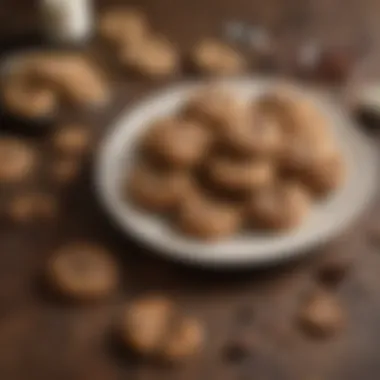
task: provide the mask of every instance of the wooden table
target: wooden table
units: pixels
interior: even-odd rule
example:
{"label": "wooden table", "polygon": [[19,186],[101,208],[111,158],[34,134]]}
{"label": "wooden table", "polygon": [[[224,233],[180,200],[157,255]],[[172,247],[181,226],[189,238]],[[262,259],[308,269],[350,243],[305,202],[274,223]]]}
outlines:
{"label": "wooden table", "polygon": [[[0,229],[0,380],[83,380],[150,379],[201,380],[205,379],[306,380],[377,380],[380,376],[380,295],[380,261],[379,250],[368,240],[368,228],[376,222],[380,223],[380,202],[376,203],[350,230],[323,250],[325,254],[344,252],[354,258],[354,270],[336,291],[347,309],[348,323],[345,333],[334,339],[323,342],[308,339],[296,327],[294,317],[299,301],[307,291],[315,286],[315,268],[321,254],[279,268],[233,273],[219,273],[185,267],[162,260],[125,238],[111,225],[99,206],[92,190],[90,161],[81,179],[60,195],[63,205],[60,219],[51,224],[22,227],[2,222]],[[322,0],[316,1],[286,0],[192,0],[136,0],[150,15],[156,28],[170,37],[184,50],[200,36],[219,33],[223,22],[238,19],[259,23],[268,27],[277,35],[279,71],[289,72],[295,47],[307,38],[318,38],[327,45],[357,43],[359,37],[370,42],[380,41],[379,27],[376,18],[380,10],[380,3],[373,0]],[[172,296],[185,308],[206,322],[209,332],[207,346],[202,356],[173,368],[161,368],[131,359],[119,349],[112,338],[112,327],[123,304],[136,296],[150,291],[163,292]],[[62,243],[76,238],[96,240],[115,252],[121,263],[124,276],[122,289],[109,301],[94,306],[76,307],[58,302],[40,287],[39,277],[50,252]],[[24,34],[33,34],[37,28],[35,2],[28,0],[0,0],[0,34],[4,43]],[[124,107],[153,89],[154,85],[125,80],[115,85],[118,96],[111,108],[100,114],[74,115],[103,129]],[[230,355],[231,346],[243,336],[255,347],[246,357]]]}

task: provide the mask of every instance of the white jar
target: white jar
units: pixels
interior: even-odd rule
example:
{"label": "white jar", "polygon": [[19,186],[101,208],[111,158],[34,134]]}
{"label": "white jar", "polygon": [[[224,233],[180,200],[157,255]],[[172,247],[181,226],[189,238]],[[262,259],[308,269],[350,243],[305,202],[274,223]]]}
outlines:
{"label": "white jar", "polygon": [[79,43],[84,42],[92,35],[93,29],[93,17],[92,0],[40,0],[43,26],[46,34],[46,37],[54,42],[65,43]]}

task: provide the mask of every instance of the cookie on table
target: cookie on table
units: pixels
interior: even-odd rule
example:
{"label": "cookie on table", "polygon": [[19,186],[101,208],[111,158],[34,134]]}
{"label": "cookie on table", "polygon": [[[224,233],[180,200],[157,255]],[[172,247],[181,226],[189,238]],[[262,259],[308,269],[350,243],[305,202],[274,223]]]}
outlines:
{"label": "cookie on table", "polygon": [[59,249],[53,254],[48,263],[47,272],[47,277],[53,289],[62,295],[74,300],[81,301],[88,301],[101,299],[110,295],[117,287],[119,280],[119,276],[117,264],[113,258],[103,247],[88,243],[77,242],[69,244]]}
{"label": "cookie on table", "polygon": [[90,106],[103,105],[107,103],[111,96],[109,85],[100,70],[88,59],[79,55],[78,56],[72,55],[64,58],[58,71],[55,77],[50,76],[49,80],[56,84],[59,90],[67,101],[75,105],[82,106]]}
{"label": "cookie on table", "polygon": [[1,96],[4,107],[10,113],[21,118],[34,119],[43,119],[51,116],[56,112],[58,104],[58,99],[56,94],[53,89],[37,81],[28,73],[15,73],[6,79],[1,92]]}
{"label": "cookie on table", "polygon": [[128,45],[120,52],[120,59],[122,64],[129,70],[145,78],[152,79],[160,79],[173,76],[179,71],[179,64],[180,62],[178,53],[174,46],[165,38],[161,36],[151,36],[145,39],[138,44]]}
{"label": "cookie on table", "polygon": [[207,165],[208,175],[211,181],[221,189],[234,192],[248,193],[261,188],[270,186],[273,182],[275,177],[275,169],[273,164],[269,160],[252,159],[242,160],[220,155],[212,158]]}
{"label": "cookie on table", "polygon": [[298,317],[298,321],[300,326],[306,334],[314,337],[325,338],[331,337],[337,335],[345,327],[346,321],[346,317],[343,309],[335,295],[329,292],[321,290],[318,290],[309,296],[305,303],[301,305]]}
{"label": "cookie on table", "polygon": [[67,53],[53,53],[39,56],[30,62],[31,70],[46,83],[53,86],[62,99],[76,106],[103,105],[110,99],[110,91],[109,86],[103,75],[94,62],[79,53]]}
{"label": "cookie on table", "polygon": [[62,126],[54,132],[51,141],[52,147],[57,151],[64,154],[69,155],[80,155],[86,152],[89,148],[91,143],[92,137],[91,131],[83,125],[72,124],[68,124]]}
{"label": "cookie on table", "polygon": [[185,197],[179,207],[176,222],[176,227],[185,235],[199,239],[212,241],[229,237],[238,231],[242,223],[242,218],[240,210],[238,207],[228,204],[204,194],[201,190],[195,189]]}
{"label": "cookie on table", "polygon": [[185,118],[197,120],[205,126],[217,134],[222,133],[225,129],[229,130],[234,128],[238,124],[246,121],[247,111],[246,104],[235,97],[219,85],[216,84],[208,86],[192,95],[189,101],[182,107],[181,114]]}
{"label": "cookie on table", "polygon": [[265,189],[254,195],[251,201],[247,206],[247,216],[252,226],[270,230],[289,230],[297,227],[302,223],[309,212],[311,207],[311,198],[309,194],[302,185],[295,182],[289,182],[287,183],[281,183],[275,186]]}
{"label": "cookie on table", "polygon": [[145,297],[137,300],[127,306],[123,314],[121,324],[121,335],[122,339],[126,345],[137,353],[146,356],[151,356],[167,360],[177,361],[193,355],[199,352],[203,346],[205,335],[203,326],[197,319],[189,317],[183,314],[172,300],[162,296],[155,295]]}
{"label": "cookie on table", "polygon": [[21,181],[30,176],[35,170],[37,163],[37,154],[34,148],[23,140],[11,137],[0,137],[0,183],[9,183]]}
{"label": "cookie on table", "polygon": [[199,42],[193,49],[191,53],[191,61],[195,69],[202,74],[220,76],[242,74],[247,68],[247,62],[243,55],[242,55],[229,45],[215,39],[206,39]]}
{"label": "cookie on table", "polygon": [[211,142],[210,132],[196,121],[190,121],[183,119],[174,117],[157,120],[150,126],[141,143],[143,150],[147,153],[152,155],[166,163],[172,166],[188,168],[195,166],[203,159],[208,152]]}
{"label": "cookie on table", "polygon": [[150,164],[142,163],[136,166],[129,175],[124,186],[124,196],[143,209],[155,212],[169,212],[175,210],[182,198],[184,193],[187,193],[192,181],[187,172],[158,168]]}
{"label": "cookie on table", "polygon": [[148,21],[146,15],[138,9],[126,7],[117,7],[106,10],[103,14],[100,15],[98,30],[101,37],[110,43],[119,45],[127,43],[137,43],[143,40],[146,36],[149,29]]}

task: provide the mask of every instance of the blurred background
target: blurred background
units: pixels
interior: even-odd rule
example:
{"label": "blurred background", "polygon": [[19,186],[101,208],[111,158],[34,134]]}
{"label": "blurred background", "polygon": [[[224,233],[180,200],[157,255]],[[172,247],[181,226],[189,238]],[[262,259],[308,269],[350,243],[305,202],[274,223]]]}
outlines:
{"label": "blurred background", "polygon": [[[0,209],[2,213],[0,225],[0,379],[5,380],[61,379],[66,380],[168,379],[269,380],[377,380],[380,375],[379,345],[380,329],[378,318],[380,307],[378,272],[380,268],[379,241],[380,210],[378,201],[346,232],[312,256],[278,267],[225,273],[190,267],[164,260],[126,238],[109,221],[96,199],[93,186],[93,159],[103,135],[122,111],[153,90],[169,83],[190,78],[194,75],[185,71],[178,77],[160,83],[128,76],[115,66],[109,51],[96,36],[83,44],[59,44],[48,39],[41,16],[41,2],[30,0],[0,0],[0,65],[13,54],[36,48],[83,51],[107,71],[112,89],[112,101],[105,107],[61,109],[52,120],[35,122],[10,115],[2,106],[0,118],[0,134],[24,139],[39,153],[42,170],[29,182],[9,187],[0,184]],[[147,15],[154,28],[167,37],[184,54],[202,37],[213,37],[233,43],[240,43],[239,30],[243,24],[250,30],[242,48],[250,61],[249,71],[256,75],[279,75],[322,86],[345,103],[347,92],[360,83],[378,83],[380,27],[376,18],[380,10],[380,3],[374,0],[321,0],[317,1],[285,0],[166,0],[114,1],[94,1],[95,22],[103,11],[114,5],[138,7]],[[172,298],[182,308],[204,322],[207,332],[202,354],[179,365],[163,365],[143,360],[122,349],[114,338],[123,308],[134,299],[150,292],[161,293]],[[65,302],[51,294],[44,280],[44,269],[50,254],[65,243],[78,240],[90,241],[105,247],[116,258],[121,275],[121,285],[108,299],[90,305]],[[298,306],[310,290],[318,286],[319,269],[330,256],[342,257],[349,267],[343,281],[329,289],[341,302],[346,322],[344,331],[332,339],[315,341],[301,332],[296,323]],[[78,162],[57,163],[52,146],[57,131],[72,123],[85,125],[91,136],[88,152]],[[43,218],[30,221],[31,205],[23,197],[30,192],[43,194]],[[376,127],[370,130],[371,139],[378,142]],[[8,159],[0,154],[0,167]],[[50,172],[59,181],[51,181]],[[353,118],[357,114],[349,108]]]}

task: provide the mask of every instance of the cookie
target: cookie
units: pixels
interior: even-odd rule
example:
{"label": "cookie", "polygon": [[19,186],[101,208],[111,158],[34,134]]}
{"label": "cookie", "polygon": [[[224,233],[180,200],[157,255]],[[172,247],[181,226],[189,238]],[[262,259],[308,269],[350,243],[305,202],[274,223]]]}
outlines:
{"label": "cookie", "polygon": [[247,114],[245,118],[241,118],[241,122],[237,123],[230,128],[225,128],[221,140],[224,146],[233,152],[240,155],[251,156],[261,156],[272,157],[277,156],[278,152],[281,150],[283,138],[281,128],[277,120],[273,116],[256,113],[256,110],[252,110],[252,112]]}
{"label": "cookie", "polygon": [[313,139],[309,136],[297,136],[295,137],[289,137],[282,142],[280,150],[278,154],[278,162],[282,171],[292,174],[302,174],[306,173],[313,168],[318,168],[320,164],[330,160],[334,156],[337,154],[333,140],[323,139],[324,140]]}
{"label": "cookie", "polygon": [[262,160],[241,160],[228,157],[217,156],[217,157],[212,158],[208,165],[208,173],[210,180],[220,188],[224,190],[235,192],[242,192],[247,193],[265,187],[270,186],[274,180],[275,172],[274,166],[270,161]]}
{"label": "cookie", "polygon": [[204,88],[200,91],[195,93],[183,107],[180,114],[185,118],[199,121],[203,125],[207,127],[218,135],[225,130],[230,130],[240,123],[246,121],[247,110],[246,105],[220,86],[216,85]]}
{"label": "cookie", "polygon": [[283,86],[269,92],[261,97],[257,102],[257,107],[261,112],[272,115],[277,118],[284,131],[292,136],[305,135],[312,139],[329,138],[330,136],[329,132],[330,126],[328,121],[317,107],[311,102],[285,86]]}
{"label": "cookie", "polygon": [[126,345],[141,355],[157,357],[163,359],[176,361],[195,354],[202,348],[204,341],[204,330],[202,325],[198,320],[183,315],[171,300],[161,296],[150,296],[136,301],[127,306],[122,318],[121,329],[122,338]]}
{"label": "cookie", "polygon": [[21,140],[10,137],[0,137],[0,183],[16,182],[24,179],[32,174],[37,164],[37,154],[33,147]]}
{"label": "cookie", "polygon": [[344,327],[346,318],[343,310],[338,300],[333,294],[321,290],[317,291],[308,298],[304,305],[301,306],[298,317],[298,321],[304,332],[313,337],[326,338],[331,337],[339,333]]}
{"label": "cookie", "polygon": [[54,87],[61,97],[67,102],[76,106],[104,105],[110,98],[110,90],[107,82],[98,68],[91,60],[82,55],[75,53],[57,53],[39,57],[40,58],[34,63],[33,70],[39,78],[43,79],[47,83]]}
{"label": "cookie", "polygon": [[247,207],[247,217],[254,227],[272,230],[288,230],[299,226],[310,211],[311,203],[310,197],[306,190],[299,184],[290,182],[291,183],[281,183],[275,186],[263,190],[253,196]]}
{"label": "cookie", "polygon": [[16,223],[26,223],[41,220],[50,220],[56,217],[58,213],[58,203],[56,198],[49,194],[32,192],[30,193],[21,194],[12,198],[7,206],[7,214],[12,221]]}
{"label": "cookie", "polygon": [[222,202],[205,195],[198,191],[193,191],[190,195],[183,199],[178,212],[176,223],[176,227],[185,235],[199,239],[212,241],[222,239],[231,236],[238,230],[241,225],[242,220],[240,210],[236,207]]}
{"label": "cookie", "polygon": [[91,133],[89,129],[83,126],[74,124],[70,124],[61,127],[60,129],[56,130],[53,136],[51,142],[54,149],[61,153],[68,155],[79,155],[84,153],[89,147],[91,143]]}
{"label": "cookie", "polygon": [[323,197],[328,195],[340,188],[344,183],[346,176],[346,172],[344,163],[342,157],[336,154],[310,166],[304,174],[303,179],[305,184],[316,197]]}
{"label": "cookie", "polygon": [[144,39],[149,29],[147,18],[141,11],[131,8],[119,7],[121,8],[113,8],[106,11],[101,15],[99,22],[99,33],[101,37],[112,44],[137,43]]}
{"label": "cookie", "polygon": [[105,79],[98,69],[89,61],[84,58],[73,56],[62,62],[62,67],[57,76],[49,79],[55,82],[65,99],[72,104],[81,106],[104,105],[109,101],[111,95],[109,86]]}
{"label": "cookie", "polygon": [[104,248],[88,243],[72,243],[59,249],[53,254],[48,263],[47,274],[48,279],[52,287],[62,295],[77,301],[97,300],[104,298],[110,295],[116,288],[118,284],[119,277],[117,264],[112,257]]}
{"label": "cookie", "polygon": [[234,49],[228,45],[220,41],[211,39],[207,39],[198,43],[193,49],[191,53],[191,62],[196,70],[203,74],[220,76],[240,74],[244,72],[247,67],[247,63],[244,57]]}
{"label": "cookie", "polygon": [[142,146],[145,151],[168,164],[177,167],[192,167],[198,164],[208,152],[211,142],[210,133],[198,123],[194,121],[190,121],[174,118],[167,118],[155,122],[150,126],[148,131],[142,141]]}
{"label": "cookie", "polygon": [[184,193],[188,191],[191,181],[187,173],[179,171],[173,171],[154,167],[147,164],[139,164],[129,175],[125,184],[125,196],[144,209],[156,212],[164,212],[173,211],[178,205]]}
{"label": "cookie", "polygon": [[163,348],[163,356],[170,360],[176,361],[195,355],[200,352],[204,344],[205,338],[205,333],[204,328],[200,321],[194,318],[188,317],[184,317],[177,325],[173,333],[169,335],[165,345]]}
{"label": "cookie", "polygon": [[150,355],[155,354],[161,350],[168,331],[171,328],[177,312],[175,305],[171,300],[161,296],[152,296],[135,301],[133,304],[128,305],[123,315],[121,328],[122,332],[122,337],[126,344],[142,355]]}
{"label": "cookie", "polygon": [[154,79],[158,79],[173,76],[179,71],[179,57],[177,52],[173,45],[166,39],[162,37],[153,36],[144,40],[140,43],[132,46],[128,45],[121,51],[120,56],[121,63],[129,70],[145,78]]}
{"label": "cookie", "polygon": [[28,78],[24,76],[15,74],[5,82],[2,92],[2,101],[6,110],[10,113],[23,118],[34,119],[40,119],[52,116],[56,112],[58,104],[57,94],[50,88],[41,84],[37,85]]}

